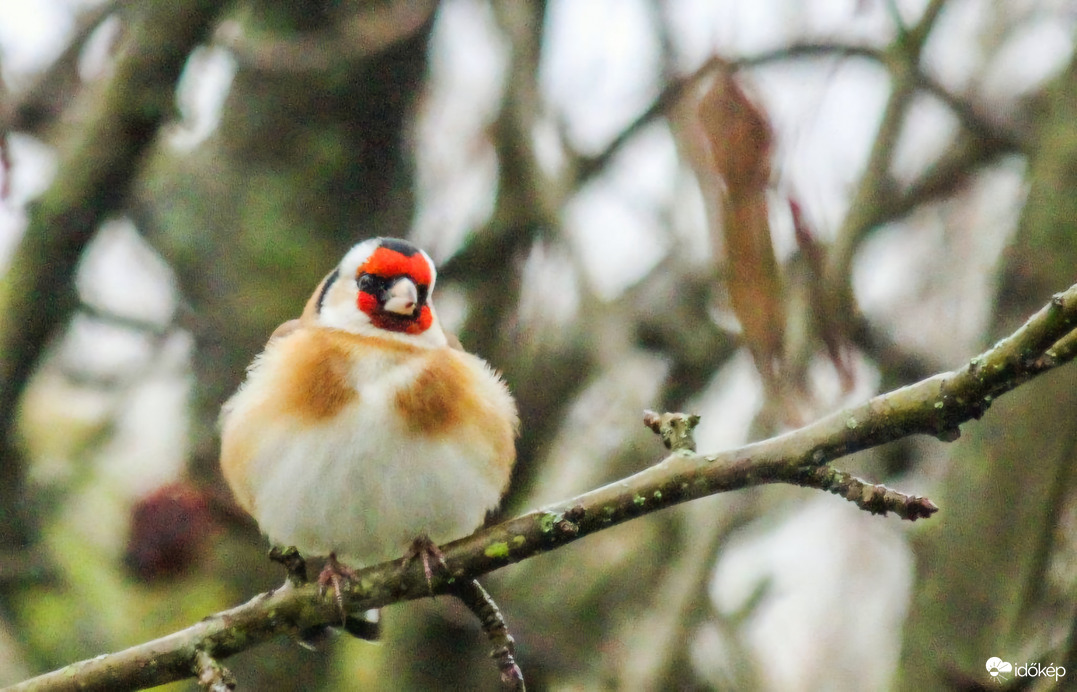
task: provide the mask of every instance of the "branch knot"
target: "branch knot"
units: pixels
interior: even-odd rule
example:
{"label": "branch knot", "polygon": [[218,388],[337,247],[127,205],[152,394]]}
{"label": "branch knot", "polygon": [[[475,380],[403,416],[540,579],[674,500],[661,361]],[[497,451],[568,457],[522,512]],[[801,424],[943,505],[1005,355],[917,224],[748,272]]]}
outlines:
{"label": "branch knot", "polygon": [[700,415],[675,412],[669,412],[660,414],[651,410],[645,410],[643,418],[643,422],[656,434],[660,436],[666,448],[674,452],[692,453],[696,451],[696,445],[693,435],[693,431],[700,421]]}

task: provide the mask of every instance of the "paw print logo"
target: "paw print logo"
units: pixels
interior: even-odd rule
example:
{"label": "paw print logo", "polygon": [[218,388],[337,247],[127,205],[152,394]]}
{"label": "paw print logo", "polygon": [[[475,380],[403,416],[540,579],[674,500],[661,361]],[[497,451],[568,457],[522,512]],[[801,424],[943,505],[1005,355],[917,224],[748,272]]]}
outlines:
{"label": "paw print logo", "polygon": [[1013,667],[1011,663],[1003,661],[997,657],[992,657],[986,661],[986,669],[994,681],[1000,684],[1006,678],[1003,674],[1013,671]]}

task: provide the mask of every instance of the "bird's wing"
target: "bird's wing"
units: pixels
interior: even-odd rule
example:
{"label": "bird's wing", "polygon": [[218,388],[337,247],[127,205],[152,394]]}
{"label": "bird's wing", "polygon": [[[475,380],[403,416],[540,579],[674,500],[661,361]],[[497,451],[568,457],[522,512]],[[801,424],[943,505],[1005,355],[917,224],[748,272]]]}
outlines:
{"label": "bird's wing", "polygon": [[303,326],[303,321],[300,319],[291,319],[278,326],[271,335],[269,341],[273,340],[291,333]]}
{"label": "bird's wing", "polygon": [[450,348],[460,351],[466,351],[456,335],[446,330],[443,330]]}

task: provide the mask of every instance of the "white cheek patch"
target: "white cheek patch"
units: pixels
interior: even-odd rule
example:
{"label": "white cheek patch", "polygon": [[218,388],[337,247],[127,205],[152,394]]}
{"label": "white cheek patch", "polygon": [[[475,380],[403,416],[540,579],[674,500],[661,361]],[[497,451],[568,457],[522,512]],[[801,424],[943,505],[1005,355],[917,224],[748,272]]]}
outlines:
{"label": "white cheek patch", "polygon": [[358,310],[358,293],[357,278],[359,267],[365,263],[378,247],[380,243],[380,238],[371,238],[352,247],[341,261],[336,270],[336,275],[331,285],[327,286],[319,306],[317,322],[321,325],[353,332],[359,332],[370,325],[369,317]]}
{"label": "white cheek patch", "polygon": [[328,327],[340,329],[352,332],[360,332],[364,326],[371,326],[369,316],[358,309],[358,288],[353,277],[341,274],[327,290],[317,317],[318,324]]}

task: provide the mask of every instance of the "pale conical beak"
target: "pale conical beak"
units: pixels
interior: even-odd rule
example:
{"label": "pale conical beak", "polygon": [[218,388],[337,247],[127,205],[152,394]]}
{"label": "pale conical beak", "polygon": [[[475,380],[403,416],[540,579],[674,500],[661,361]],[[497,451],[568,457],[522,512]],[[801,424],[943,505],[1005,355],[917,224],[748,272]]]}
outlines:
{"label": "pale conical beak", "polygon": [[409,317],[414,315],[418,301],[418,293],[416,285],[409,279],[405,277],[401,277],[394,282],[388,292],[388,297],[383,306],[383,310]]}

